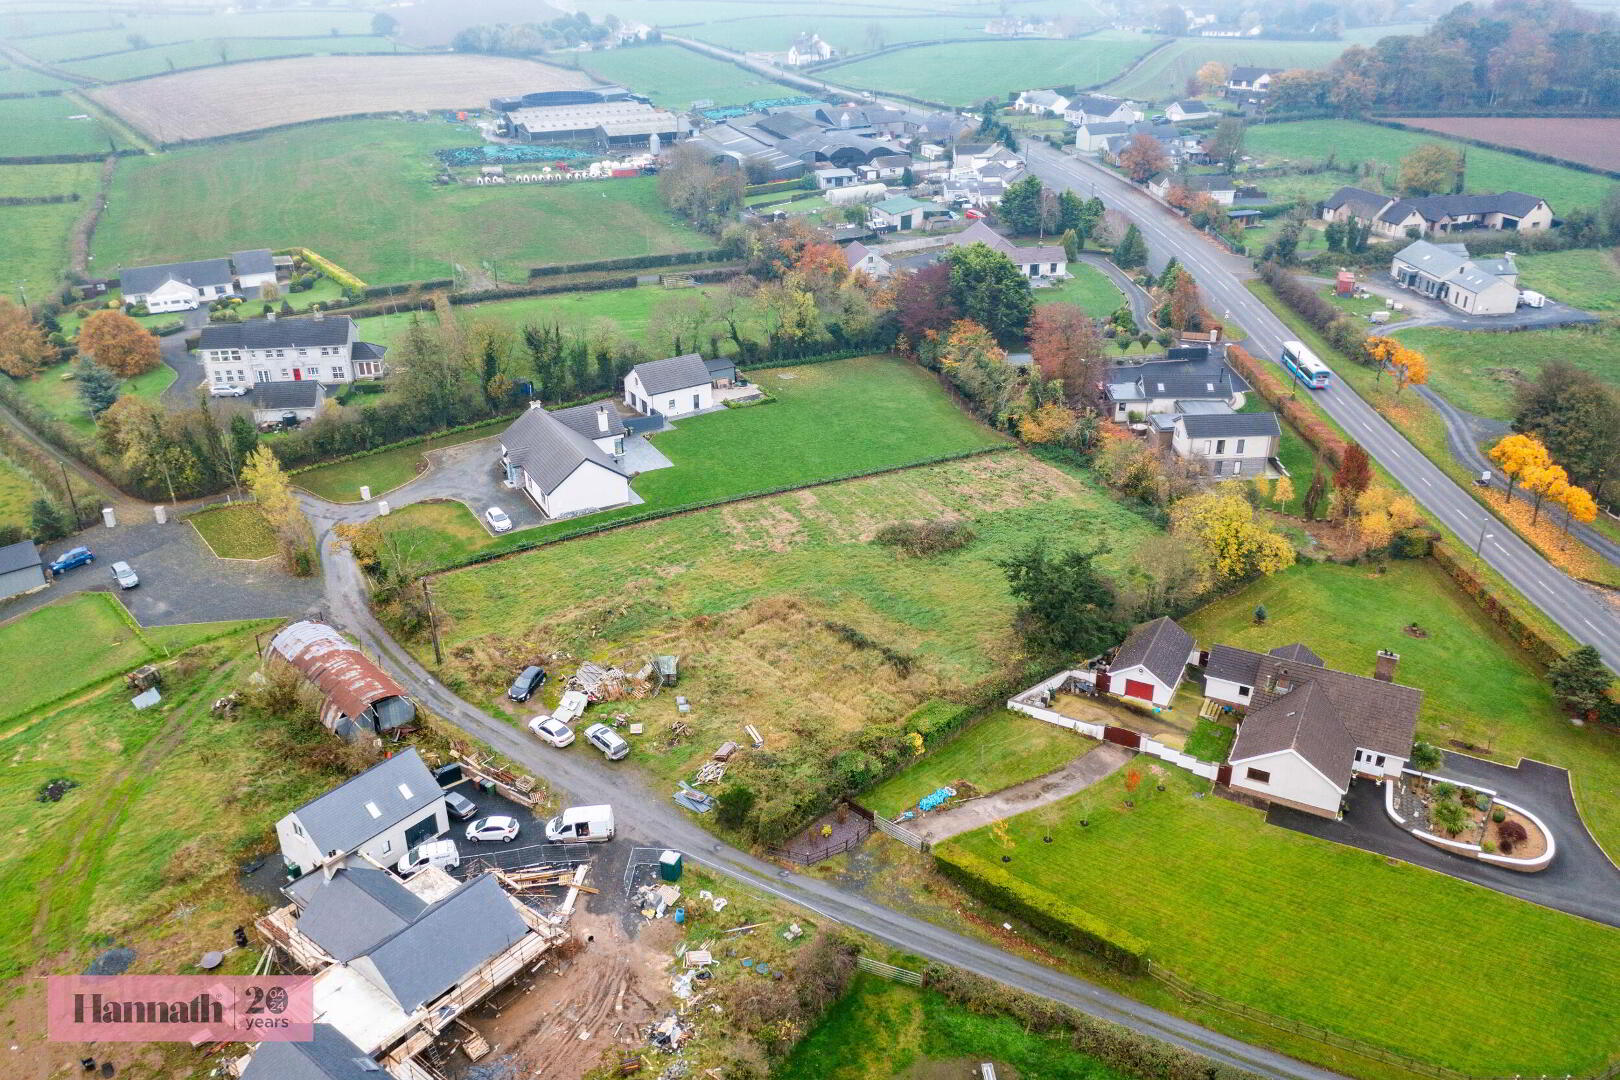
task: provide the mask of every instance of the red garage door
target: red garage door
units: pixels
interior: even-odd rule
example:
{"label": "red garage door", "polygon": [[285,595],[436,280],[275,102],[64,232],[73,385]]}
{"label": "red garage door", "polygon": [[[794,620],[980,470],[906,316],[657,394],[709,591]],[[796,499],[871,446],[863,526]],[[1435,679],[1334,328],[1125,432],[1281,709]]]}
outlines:
{"label": "red garage door", "polygon": [[1124,692],[1125,696],[1129,696],[1151,702],[1153,698],[1154,688],[1151,684],[1137,680],[1127,679]]}

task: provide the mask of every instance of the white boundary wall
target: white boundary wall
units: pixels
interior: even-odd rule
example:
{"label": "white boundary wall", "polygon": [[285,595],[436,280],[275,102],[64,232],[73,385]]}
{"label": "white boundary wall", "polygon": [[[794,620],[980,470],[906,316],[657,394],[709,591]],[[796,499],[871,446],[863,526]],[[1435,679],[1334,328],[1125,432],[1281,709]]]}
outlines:
{"label": "white boundary wall", "polygon": [[[1008,700],[1007,707],[1013,711],[1102,740],[1105,726],[1064,716],[1048,707],[1053,696],[1073,682],[1095,686],[1095,672],[1079,670],[1069,670],[1058,673]],[[1218,774],[1219,765],[1193,758],[1138,731],[1140,752],[1154,756],[1205,779],[1214,780]]]}

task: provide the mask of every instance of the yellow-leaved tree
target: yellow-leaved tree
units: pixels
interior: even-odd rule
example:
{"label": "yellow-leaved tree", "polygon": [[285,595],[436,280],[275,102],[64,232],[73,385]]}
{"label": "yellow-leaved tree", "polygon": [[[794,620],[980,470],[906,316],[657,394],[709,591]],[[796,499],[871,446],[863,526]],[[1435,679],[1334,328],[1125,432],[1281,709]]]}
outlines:
{"label": "yellow-leaved tree", "polygon": [[1428,362],[1422,354],[1391,337],[1380,336],[1368,338],[1363,345],[1367,355],[1373,359],[1380,376],[1385,369],[1391,371],[1397,383],[1397,394],[1408,384],[1426,384],[1429,379]]}
{"label": "yellow-leaved tree", "polygon": [[1281,511],[1292,502],[1295,497],[1295,489],[1290,477],[1282,476],[1277,479],[1273,488],[1271,496],[1272,501],[1277,510]]}
{"label": "yellow-leaved tree", "polygon": [[1587,489],[1571,484],[1563,493],[1561,501],[1566,511],[1563,532],[1560,542],[1561,547],[1567,537],[1572,521],[1588,523],[1596,519],[1598,508],[1594,498]]}
{"label": "yellow-leaved tree", "polygon": [[271,448],[261,445],[248,455],[242,471],[242,482],[254,498],[276,537],[284,563],[289,571],[302,576],[312,574],[316,563],[313,531],[299,503],[288,478]]}
{"label": "yellow-leaved tree", "polygon": [[1534,436],[1519,434],[1507,435],[1491,448],[1488,456],[1497,463],[1508,480],[1506,501],[1511,501],[1513,488],[1525,475],[1526,470],[1545,467],[1550,461],[1550,456],[1545,446]]}
{"label": "yellow-leaved tree", "polygon": [[1421,514],[1415,501],[1411,496],[1397,492],[1390,488],[1375,484],[1356,497],[1354,522],[1357,535],[1369,550],[1388,547],[1397,533],[1421,524]]}
{"label": "yellow-leaved tree", "polygon": [[1220,485],[1216,490],[1182,499],[1171,509],[1171,533],[1201,555],[1212,577],[1218,580],[1234,580],[1257,574],[1271,574],[1292,565],[1295,558],[1293,548],[1286,537],[1255,517],[1254,509],[1237,484]]}
{"label": "yellow-leaved tree", "polygon": [[1527,469],[1521,478],[1522,486],[1535,496],[1531,525],[1535,525],[1539,518],[1539,510],[1544,500],[1550,497],[1556,504],[1560,503],[1570,486],[1566,470],[1555,462],[1546,465]]}
{"label": "yellow-leaved tree", "polygon": [[28,309],[0,296],[0,371],[17,379],[31,377],[52,357],[53,351],[46,339],[43,328],[33,321]]}
{"label": "yellow-leaved tree", "polygon": [[1018,432],[1021,439],[1028,443],[1044,444],[1058,441],[1073,425],[1076,419],[1075,413],[1063,405],[1056,403],[1048,403],[1023,416],[1019,421]]}

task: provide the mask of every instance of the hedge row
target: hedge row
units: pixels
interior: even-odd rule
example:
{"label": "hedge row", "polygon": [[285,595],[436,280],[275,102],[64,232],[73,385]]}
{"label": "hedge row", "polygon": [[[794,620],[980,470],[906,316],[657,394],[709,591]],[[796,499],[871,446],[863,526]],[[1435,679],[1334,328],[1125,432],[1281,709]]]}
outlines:
{"label": "hedge row", "polygon": [[406,293],[416,289],[423,291],[452,288],[454,284],[453,279],[433,279],[420,282],[372,286],[365,287],[362,294],[367,298],[378,298]]}
{"label": "hedge row", "polygon": [[557,543],[627,526],[724,505],[798,491],[856,479],[1015,449],[1010,445],[985,447],[939,455],[899,465],[891,465],[856,471],[802,484],[793,484],[677,505],[672,507],[650,509],[634,515],[543,536],[506,548],[475,553],[461,560],[438,567],[438,573],[491,561]]}
{"label": "hedge row", "polygon": [[145,151],[132,148],[123,148],[116,151],[93,153],[17,156],[0,157],[0,165],[57,164],[67,164],[102,161],[109,156],[123,157],[144,155]]}
{"label": "hedge row", "polygon": [[1502,628],[1540,664],[1549,665],[1562,657],[1563,650],[1525,622],[1466,565],[1449,551],[1444,541],[1437,540],[1432,544],[1431,553],[1436,561],[1469,597],[1473,599],[1492,621]]}
{"label": "hedge row", "polygon": [[738,365],[738,371],[751,371],[764,369],[802,366],[855,358],[871,354],[873,350],[855,348],[788,359],[764,360]]}
{"label": "hedge row", "polygon": [[366,283],[342,267],[306,247],[290,249],[300,255],[309,263],[317,267],[342,287],[363,293],[368,287]]}
{"label": "hedge row", "polygon": [[698,251],[638,256],[587,262],[555,264],[530,268],[529,279],[597,271],[654,268],[694,262],[717,262],[734,256],[720,249],[706,249]]}
{"label": "hedge row", "polygon": [[295,476],[329,466],[362,459],[446,436],[511,422],[521,412],[514,412],[508,414],[410,437],[366,450],[340,456],[288,470],[286,475]]}
{"label": "hedge row", "polygon": [[16,206],[56,204],[81,201],[82,196],[78,193],[64,194],[0,197],[0,206]]}
{"label": "hedge row", "polygon": [[1134,935],[1050,893],[1017,879],[999,866],[950,847],[933,851],[936,869],[975,897],[1023,920],[1052,938],[1096,955],[1127,974],[1138,975],[1148,971],[1147,944]]}
{"label": "hedge row", "polygon": [[1269,367],[1235,344],[1227,344],[1227,359],[1261,396],[1279,412],[1306,442],[1336,466],[1341,462],[1346,445],[1343,439],[1310,409],[1294,397],[1288,387]]}
{"label": "hedge row", "polygon": [[744,191],[745,196],[751,196],[791,190],[801,187],[801,181],[797,179],[783,180],[745,186]]}

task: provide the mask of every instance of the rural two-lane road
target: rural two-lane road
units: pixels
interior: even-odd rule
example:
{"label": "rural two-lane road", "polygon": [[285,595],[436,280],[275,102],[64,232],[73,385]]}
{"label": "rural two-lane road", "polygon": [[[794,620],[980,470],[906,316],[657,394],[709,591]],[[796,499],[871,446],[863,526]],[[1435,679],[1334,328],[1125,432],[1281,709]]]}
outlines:
{"label": "rural two-lane road", "polygon": [[339,506],[306,496],[303,502],[319,537],[325,582],[326,618],[353,634],[402,683],[413,698],[539,778],[571,804],[612,803],[621,836],[651,846],[673,848],[764,893],[773,894],[912,954],[964,969],[1201,1054],[1214,1061],[1278,1080],[1343,1080],[1336,1074],[1214,1032],[1115,992],[890,908],[810,876],[789,872],[717,840],[662,792],[649,791],[627,774],[624,765],[613,765],[583,746],[562,753],[541,745],[505,721],[484,713],[445,688],[375,620],[366,603],[366,585],[355,561],[335,540],[331,528],[340,521],[364,521],[375,512],[368,506]]}

